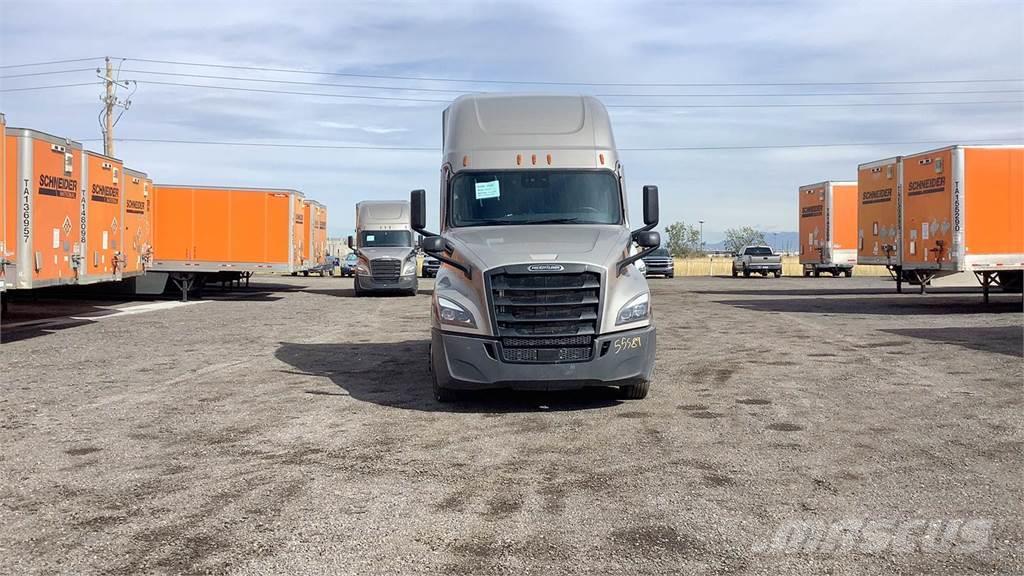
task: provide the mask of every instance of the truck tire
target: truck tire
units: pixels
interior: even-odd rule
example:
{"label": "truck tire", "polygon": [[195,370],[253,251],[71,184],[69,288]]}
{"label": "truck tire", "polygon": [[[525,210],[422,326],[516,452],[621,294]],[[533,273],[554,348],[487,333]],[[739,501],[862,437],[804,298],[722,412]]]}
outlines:
{"label": "truck tire", "polygon": [[837,269],[831,271],[833,277],[837,277],[840,275],[840,271]]}
{"label": "truck tire", "polygon": [[780,270],[775,270],[773,273],[775,278],[780,278],[782,275],[782,271]]}
{"label": "truck tire", "polygon": [[674,277],[674,270],[673,272],[667,273],[665,277],[669,279],[675,278]]}
{"label": "truck tire", "polygon": [[815,269],[813,272],[813,276],[816,278],[820,277],[821,273],[820,270]]}
{"label": "truck tire", "polygon": [[637,384],[620,387],[620,396],[625,399],[645,399],[649,390],[649,381],[643,381]]}
{"label": "truck tire", "polygon": [[433,363],[432,346],[428,350],[428,366],[431,376],[432,389],[435,400],[440,403],[446,403],[451,402],[457,399],[457,393],[455,390],[443,387],[439,385]]}
{"label": "truck tire", "polygon": [[811,276],[811,272],[808,270],[803,270],[803,276],[805,277],[809,277]]}
{"label": "truck tire", "polygon": [[732,277],[738,277],[738,271],[737,271],[734,266],[732,269]]}
{"label": "truck tire", "polygon": [[365,292],[361,289],[359,285],[358,276],[353,275],[353,283],[354,295],[357,297],[361,297],[365,295]]}
{"label": "truck tire", "polygon": [[751,273],[750,272],[750,271],[745,269],[744,268],[743,273],[744,278],[749,278]]}
{"label": "truck tire", "polygon": [[844,273],[845,277],[850,278],[848,277],[852,277],[852,269],[848,269],[844,271]]}

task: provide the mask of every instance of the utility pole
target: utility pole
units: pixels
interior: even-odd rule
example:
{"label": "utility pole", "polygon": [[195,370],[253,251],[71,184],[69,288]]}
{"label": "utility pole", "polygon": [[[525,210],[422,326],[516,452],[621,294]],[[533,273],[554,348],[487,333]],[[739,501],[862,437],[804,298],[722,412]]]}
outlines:
{"label": "utility pole", "polygon": [[112,64],[109,57],[105,57],[105,96],[103,100],[105,106],[103,131],[104,141],[104,154],[110,157],[114,156],[113,125],[113,110],[116,103],[116,98],[114,86]]}
{"label": "utility pole", "polygon": [[704,222],[703,220],[699,220],[700,230],[699,234],[700,236],[700,248],[702,252],[704,251],[703,232],[703,226]]}
{"label": "utility pole", "polygon": [[[113,130],[119,119],[121,114],[128,110],[132,102],[130,98],[134,93],[134,89],[125,100],[118,99],[116,91],[119,87],[127,88],[133,81],[121,81],[115,77],[115,72],[110,57],[105,57],[105,75],[99,76],[100,70],[96,70],[97,74],[105,84],[105,93],[99,97],[104,107],[102,114],[101,127],[103,132],[104,148],[104,154],[108,156],[115,156]],[[115,119],[114,110],[118,107],[124,108]]]}

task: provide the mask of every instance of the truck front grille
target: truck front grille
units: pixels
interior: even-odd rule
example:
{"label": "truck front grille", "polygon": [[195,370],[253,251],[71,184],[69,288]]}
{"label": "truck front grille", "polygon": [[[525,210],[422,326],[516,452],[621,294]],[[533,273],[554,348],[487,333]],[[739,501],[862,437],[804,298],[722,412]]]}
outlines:
{"label": "truck front grille", "polygon": [[598,333],[600,304],[600,274],[593,272],[565,273],[526,273],[520,274],[504,272],[490,276],[491,300],[498,335],[501,339],[503,360],[510,362],[544,362],[548,363],[589,361],[593,355],[593,338]]}
{"label": "truck front grille", "polygon": [[370,261],[370,266],[371,276],[376,280],[380,280],[397,281],[400,275],[402,264],[401,260],[389,258],[385,259],[375,259]]}

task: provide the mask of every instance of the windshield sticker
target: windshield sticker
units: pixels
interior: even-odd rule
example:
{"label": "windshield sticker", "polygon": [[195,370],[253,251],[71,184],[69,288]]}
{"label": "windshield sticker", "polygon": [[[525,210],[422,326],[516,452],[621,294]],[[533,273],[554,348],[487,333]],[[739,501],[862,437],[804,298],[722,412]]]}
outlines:
{"label": "windshield sticker", "polygon": [[375,240],[375,236],[373,235],[367,235],[366,237],[366,241],[368,242],[372,242]]}
{"label": "windshield sticker", "polygon": [[475,182],[475,198],[478,200],[493,198],[500,198],[500,192],[499,181],[496,180],[488,182]]}

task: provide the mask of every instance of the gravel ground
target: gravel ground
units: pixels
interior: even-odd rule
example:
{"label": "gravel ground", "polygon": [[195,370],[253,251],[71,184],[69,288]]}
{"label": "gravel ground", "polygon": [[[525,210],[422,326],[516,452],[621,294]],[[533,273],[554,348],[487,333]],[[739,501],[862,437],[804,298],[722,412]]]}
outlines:
{"label": "gravel ground", "polygon": [[[15,301],[3,329],[0,411],[0,573],[462,574],[620,574],[1019,573],[1024,570],[1021,296],[997,294],[986,307],[976,289],[899,295],[882,279],[681,278],[651,281],[658,332],[657,375],[647,400],[622,402],[608,388],[561,394],[494,393],[469,395],[453,405],[439,405],[431,397],[427,364],[429,279],[418,296],[354,299],[348,278],[262,278],[251,287],[180,307],[169,302]],[[806,541],[778,539],[795,522],[810,527]]]}

